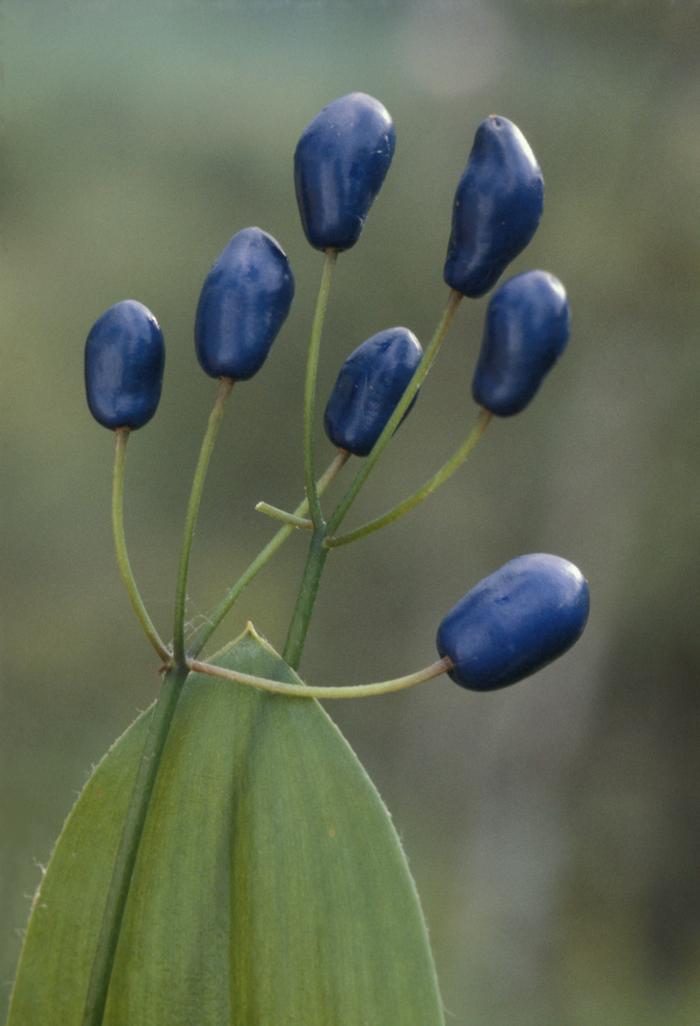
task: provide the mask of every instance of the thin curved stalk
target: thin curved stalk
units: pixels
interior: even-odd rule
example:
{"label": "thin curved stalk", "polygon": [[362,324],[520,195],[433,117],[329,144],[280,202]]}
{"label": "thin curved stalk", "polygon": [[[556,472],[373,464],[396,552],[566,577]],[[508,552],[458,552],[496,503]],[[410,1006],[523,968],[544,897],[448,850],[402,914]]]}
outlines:
{"label": "thin curved stalk", "polygon": [[393,523],[412,510],[427,498],[451,477],[471,454],[482,436],[492,417],[491,411],[481,409],[477,422],[463,443],[448,461],[429,479],[411,495],[384,514],[343,535],[326,538],[325,545],[330,549],[351,543]]}
{"label": "thin curved stalk", "polygon": [[315,423],[316,385],[322,333],[338,250],[326,249],[322,275],[314,316],[308,352],[304,397],[304,415],[303,424],[305,485],[311,519],[317,528],[322,522],[322,514],[316,480],[314,433]]}
{"label": "thin curved stalk", "polygon": [[194,533],[199,511],[206,474],[223,416],[225,403],[235,383],[229,378],[221,378],[215,402],[208,421],[196,468],[186,514],[182,550],[177,579],[173,639],[173,651],[176,664],[183,666],[185,661],[185,615],[189,564]]}
{"label": "thin curved stalk", "polygon": [[161,638],[146,609],[136,582],[129,559],[124,530],[124,484],[126,452],[130,432],[129,428],[120,428],[115,431],[116,438],[113,474],[112,501],[112,525],[118,568],[132,607],[148,640],[162,660],[167,663],[171,658],[171,653]]}
{"label": "thin curved stalk", "polygon": [[446,657],[412,674],[385,681],[367,684],[343,686],[313,686],[301,684],[291,684],[225,669],[199,660],[189,660],[188,665],[192,671],[210,675],[266,691],[297,698],[344,699],[379,696],[419,685],[448,672],[452,665]]}

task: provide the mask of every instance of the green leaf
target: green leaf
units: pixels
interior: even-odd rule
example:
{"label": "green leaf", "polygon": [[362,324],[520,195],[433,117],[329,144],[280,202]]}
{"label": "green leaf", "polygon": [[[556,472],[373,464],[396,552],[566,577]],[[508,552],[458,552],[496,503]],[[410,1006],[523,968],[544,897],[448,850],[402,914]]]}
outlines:
{"label": "green leaf", "polygon": [[[276,696],[201,675],[192,675],[185,685],[169,735],[144,830],[122,926],[104,1020],[106,1026],[439,1026],[443,1020],[433,965],[418,899],[398,838],[381,799],[345,740],[317,701]],[[151,711],[145,711],[110,750],[94,772],[65,824],[33,906],[12,1000],[8,1026],[79,1026],[112,866]],[[216,656],[217,663],[240,671],[293,682],[300,679],[251,628]]]}

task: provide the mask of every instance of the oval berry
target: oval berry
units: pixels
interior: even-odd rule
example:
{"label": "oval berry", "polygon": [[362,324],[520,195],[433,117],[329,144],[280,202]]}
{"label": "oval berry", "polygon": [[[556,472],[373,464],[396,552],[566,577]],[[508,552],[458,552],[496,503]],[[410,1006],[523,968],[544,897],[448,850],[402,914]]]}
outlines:
{"label": "oval berry", "polygon": [[197,357],[204,371],[211,376],[245,380],[253,376],[262,366],[277,335],[288,314],[294,294],[294,280],[286,254],[272,236],[257,227],[249,227],[235,234],[214,263],[205,280],[198,303],[195,322],[195,337]]}
{"label": "oval berry", "polygon": [[314,118],[301,135],[294,156],[296,195],[304,231],[310,244],[318,249],[346,250],[357,242],[369,209],[381,186],[390,165],[395,150],[395,129],[389,113],[379,101],[361,92],[353,92],[330,103]]}
{"label": "oval berry", "polygon": [[513,277],[496,290],[489,303],[480,353],[472,384],[473,397],[478,403],[498,416],[510,416],[523,410],[535,395],[542,381],[565,348],[570,334],[570,314],[565,288],[556,277],[544,271],[531,271]]}
{"label": "oval berry", "polygon": [[437,634],[437,648],[441,657],[447,656],[454,664],[448,675],[458,684],[471,690],[485,691],[500,688],[523,679],[548,664],[571,647],[583,632],[589,612],[588,584],[576,566],[561,557],[544,554],[531,554],[514,559],[483,580],[456,604],[443,620]]}
{"label": "oval berry", "polygon": [[444,272],[444,281],[459,293],[475,298],[488,291],[495,283],[505,268],[529,243],[539,223],[543,208],[544,187],[542,173],[527,141],[518,127],[504,117],[490,115],[478,128],[468,162],[455,194],[451,232]]}
{"label": "oval berry", "polygon": [[85,348],[85,382],[88,406],[94,418],[108,429],[124,428],[137,429],[146,424],[154,415],[160,399],[165,358],[163,335],[155,317],[143,304],[134,300],[124,300],[107,309],[95,322],[88,335]]}
{"label": "oval berry", "polygon": [[395,327],[378,333],[361,344],[346,360],[342,366],[326,407],[324,421],[326,433],[333,444],[358,456],[365,456],[370,452],[391,416],[422,358],[423,351],[419,341],[412,332],[403,327]]}

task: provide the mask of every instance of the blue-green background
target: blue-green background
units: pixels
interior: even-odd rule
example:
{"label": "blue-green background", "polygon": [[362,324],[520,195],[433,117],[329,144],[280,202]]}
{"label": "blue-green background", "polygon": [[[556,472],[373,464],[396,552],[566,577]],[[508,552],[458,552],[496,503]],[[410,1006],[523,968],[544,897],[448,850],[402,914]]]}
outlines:
{"label": "blue-green background", "polygon": [[[32,892],[64,818],[91,765],[157,689],[154,659],[134,624],[115,570],[109,524],[112,437],[90,420],[82,394],[82,341],[98,313],[120,298],[139,298],[159,316],[168,346],[165,389],[158,417],[130,443],[126,522],[133,560],[154,618],[167,634],[184,505],[214,386],[197,367],[192,346],[193,307],[208,267],[234,230],[257,223],[283,242],[297,278],[296,305],[263,373],[235,391],[213,465],[195,548],[189,617],[200,618],[270,534],[270,524],[252,511],[258,498],[288,506],[301,498],[300,411],[305,344],[321,262],[305,243],[295,205],[290,161],[299,132],[324,103],[355,88],[380,96],[395,118],[398,140],[395,161],[358,246],[340,260],[320,371],[320,394],[328,393],[342,358],[365,337],[389,325],[406,324],[426,341],[447,297],[441,278],[453,192],[479,120],[494,111],[518,122],[539,157],[546,178],[546,208],[539,234],[512,270],[544,267],[566,282],[574,311],[571,346],[525,414],[493,425],[470,465],[438,495],[400,524],[336,555],[329,563],[302,670],[311,683],[358,682],[406,673],[434,659],[433,634],[442,615],[470,585],[517,553],[550,550],[578,563],[591,581],[592,611],[588,631],[575,650],[531,681],[488,697],[466,694],[445,679],[406,695],[330,707],[394,811],[422,895],[451,1024],[476,1026],[696,1026],[700,1019],[699,769],[699,504],[700,9],[696,3],[235,3],[4,3],[2,8],[3,122],[0,414],[2,421],[2,775],[0,1009],[6,1001]],[[487,300],[467,301],[423,395],[352,515],[356,524],[415,488],[458,445],[475,417],[468,391]],[[249,618],[279,646],[283,641],[303,552],[302,539],[293,539],[227,622],[222,641]],[[319,435],[320,460],[332,453]]]}

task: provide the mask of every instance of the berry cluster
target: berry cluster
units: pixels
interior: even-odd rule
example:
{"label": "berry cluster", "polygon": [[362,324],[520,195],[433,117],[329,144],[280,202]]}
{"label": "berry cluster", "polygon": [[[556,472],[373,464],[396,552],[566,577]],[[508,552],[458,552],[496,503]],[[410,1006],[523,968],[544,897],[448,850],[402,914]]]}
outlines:
{"label": "berry cluster", "polygon": [[[288,314],[294,295],[294,278],[285,252],[271,235],[254,226],[238,232],[224,248],[205,279],[195,317],[196,354],[205,373],[221,380],[188,510],[172,647],[163,643],[145,611],[131,573],[120,527],[121,478],[115,489],[115,527],[122,574],[143,627],[165,663],[226,676],[272,690],[272,681],[238,676],[196,659],[201,647],[250,579],[294,529],[311,532],[309,555],[283,657],[297,667],[326,556],[333,549],[389,524],[427,497],[466,460],[492,416],[505,417],[523,411],[566,346],[569,335],[569,310],[565,289],[556,277],[539,269],[514,276],[495,290],[488,305],[482,343],[472,382],[472,395],[480,408],[478,424],[458,451],[422,488],[386,514],[342,536],[339,525],[390,438],[411,409],[463,296],[478,297],[487,293],[534,236],[543,210],[543,177],[536,159],[522,132],[504,117],[490,116],[481,123],[456,192],[444,276],[451,293],[445,313],[425,353],[414,333],[402,326],[379,331],[353,351],[342,366],[324,412],[325,431],[338,453],[332,466],[317,481],[313,441],[316,377],[323,321],[335,259],[358,241],[369,211],[391,164],[396,135],[391,117],[379,100],[354,92],[327,105],[302,132],[294,157],[295,185],[302,225],[310,245],[324,252],[324,270],[309,348],[304,403],[306,500],[293,514],[261,502],[258,508],[285,525],[222,601],[204,632],[185,639],[184,610],[189,552],[204,474],[225,401],[235,382],[249,379],[260,370]],[[440,662],[410,677],[377,685],[331,689],[287,686],[295,694],[378,693],[446,672],[461,686],[479,690],[496,689],[528,676],[567,650],[580,636],[588,615],[588,584],[574,565],[554,555],[532,554],[514,559],[478,584],[444,618],[436,635]],[[122,472],[127,433],[143,426],[154,414],[160,397],[164,363],[163,335],[154,316],[141,304],[129,299],[109,308],[93,325],[86,344],[85,375],[89,410],[100,423],[117,432],[118,465]],[[321,511],[320,496],[351,455],[364,460],[352,484],[328,520]]]}

